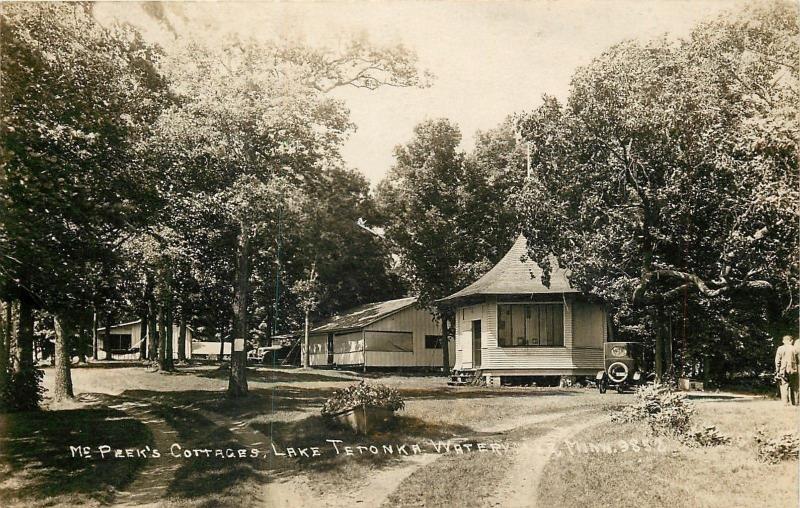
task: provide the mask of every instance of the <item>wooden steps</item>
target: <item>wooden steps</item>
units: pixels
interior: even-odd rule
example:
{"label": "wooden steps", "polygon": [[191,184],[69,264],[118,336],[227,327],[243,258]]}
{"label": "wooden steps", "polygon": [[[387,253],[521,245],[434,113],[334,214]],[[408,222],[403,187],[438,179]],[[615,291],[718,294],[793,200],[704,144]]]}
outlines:
{"label": "wooden steps", "polygon": [[448,386],[464,386],[471,385],[475,384],[476,378],[476,372],[472,370],[468,371],[453,371],[448,382]]}

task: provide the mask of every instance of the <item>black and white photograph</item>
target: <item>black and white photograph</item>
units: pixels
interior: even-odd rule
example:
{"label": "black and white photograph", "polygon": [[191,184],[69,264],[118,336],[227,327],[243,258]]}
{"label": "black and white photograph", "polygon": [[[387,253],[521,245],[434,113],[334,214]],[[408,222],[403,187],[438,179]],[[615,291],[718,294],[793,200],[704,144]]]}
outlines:
{"label": "black and white photograph", "polygon": [[793,508],[800,506],[800,6],[797,0],[576,0],[0,1],[0,507],[329,508],[576,508],[580,507]]}

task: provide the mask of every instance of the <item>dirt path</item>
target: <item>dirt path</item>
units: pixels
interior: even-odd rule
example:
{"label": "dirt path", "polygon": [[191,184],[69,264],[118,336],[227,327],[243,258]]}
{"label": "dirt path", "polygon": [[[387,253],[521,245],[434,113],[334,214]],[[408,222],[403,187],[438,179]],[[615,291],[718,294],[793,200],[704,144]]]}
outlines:
{"label": "dirt path", "polygon": [[[301,506],[315,506],[329,508],[343,508],[356,506],[371,507],[382,506],[403,481],[418,469],[428,465],[442,456],[435,454],[426,454],[409,457],[401,465],[374,472],[367,478],[355,485],[351,485],[354,489],[324,498],[311,494],[308,477],[301,474],[271,482],[265,487],[264,496],[270,507],[285,508]],[[572,411],[530,416],[512,421],[479,429],[482,432],[495,432],[500,433],[524,426],[550,422],[591,412],[593,409],[580,409]],[[572,435],[572,427],[568,427],[569,431],[563,436],[558,432],[552,433],[553,447]],[[524,444],[535,450],[542,447],[538,442],[551,436],[544,436]],[[238,428],[245,432],[253,432],[241,428],[233,422],[229,422],[232,431]],[[588,422],[574,428],[574,432],[579,432],[583,425],[591,425],[595,422]],[[536,474],[539,476],[546,460],[541,462],[541,467]],[[501,506],[517,506],[502,503]],[[517,464],[520,471],[524,466]],[[524,502],[520,506],[528,506]]]}
{"label": "dirt path", "polygon": [[503,433],[518,428],[541,423],[545,423],[564,418],[569,418],[580,414],[596,412],[597,408],[580,408],[563,411],[524,416],[504,421],[498,424],[478,428],[479,431],[489,433]]}
{"label": "dirt path", "polygon": [[429,454],[408,457],[402,465],[374,472],[366,479],[350,486],[355,489],[329,496],[323,498],[313,493],[309,486],[308,476],[298,475],[266,484],[264,492],[264,498],[270,508],[294,508],[304,506],[310,506],[324,508],[351,508],[355,506],[362,506],[368,508],[381,506],[401,483],[406,478],[416,470],[436,460],[439,455]]}
{"label": "dirt path", "polygon": [[[170,458],[166,452],[174,441],[177,431],[163,419],[153,414],[154,405],[145,401],[116,397],[118,403],[107,406],[112,409],[117,409],[138,420],[148,427],[153,437],[153,448],[157,449],[162,452],[161,458],[147,458],[143,467],[124,491],[118,491],[113,503],[114,506],[154,506],[160,504],[164,498],[168,487],[172,481],[181,463]],[[81,398],[87,402],[101,402],[100,398],[93,395],[86,395]]]}
{"label": "dirt path", "polygon": [[[312,506],[330,508],[343,508],[358,505],[366,507],[380,506],[405,478],[419,468],[434,461],[439,456],[432,454],[412,455],[398,466],[376,471],[363,481],[350,485],[351,489],[323,499],[312,493],[309,478],[305,474],[297,473],[289,477],[277,478],[265,485],[260,497],[272,508],[285,508],[303,506]],[[237,421],[216,413],[200,410],[200,414],[211,421],[216,425],[230,430],[240,444],[250,447],[264,446],[266,437],[259,432],[254,430],[244,421]]]}
{"label": "dirt path", "polygon": [[578,423],[557,428],[539,437],[527,440],[520,444],[515,453],[515,461],[509,475],[506,476],[495,497],[498,506],[514,508],[534,508],[537,502],[538,488],[542,473],[551,456],[564,441],[586,429],[597,425],[607,419],[607,414],[583,419]]}

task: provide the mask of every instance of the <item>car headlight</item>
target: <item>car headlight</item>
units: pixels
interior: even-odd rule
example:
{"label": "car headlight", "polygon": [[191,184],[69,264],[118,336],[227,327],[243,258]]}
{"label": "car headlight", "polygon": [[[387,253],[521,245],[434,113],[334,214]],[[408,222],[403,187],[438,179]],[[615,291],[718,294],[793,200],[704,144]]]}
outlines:
{"label": "car headlight", "polygon": [[612,356],[617,358],[624,357],[626,356],[627,352],[626,348],[623,346],[613,346],[610,351]]}

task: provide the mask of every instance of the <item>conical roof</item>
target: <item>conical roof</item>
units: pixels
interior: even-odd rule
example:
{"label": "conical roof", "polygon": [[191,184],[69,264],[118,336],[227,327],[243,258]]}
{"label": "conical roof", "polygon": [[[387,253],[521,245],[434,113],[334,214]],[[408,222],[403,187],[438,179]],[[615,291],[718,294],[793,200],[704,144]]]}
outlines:
{"label": "conical roof", "polygon": [[469,286],[439,301],[444,302],[475,295],[504,295],[562,293],[574,293],[579,292],[570,286],[567,276],[567,271],[559,268],[555,259],[550,260],[553,267],[550,279],[550,287],[546,287],[541,281],[542,269],[527,256],[527,240],[523,235],[519,235],[513,245],[500,261],[487,273]]}

